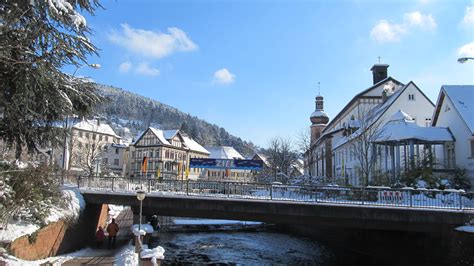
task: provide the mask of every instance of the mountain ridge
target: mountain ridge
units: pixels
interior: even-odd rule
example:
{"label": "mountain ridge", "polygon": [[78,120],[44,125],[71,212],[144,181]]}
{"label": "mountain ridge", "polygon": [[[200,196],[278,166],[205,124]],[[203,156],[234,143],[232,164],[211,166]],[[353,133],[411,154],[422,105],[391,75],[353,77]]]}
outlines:
{"label": "mountain ridge", "polygon": [[96,87],[98,91],[106,100],[99,106],[96,109],[97,114],[110,124],[115,131],[126,139],[131,140],[141,132],[150,126],[159,128],[164,130],[173,129],[179,129],[195,140],[203,146],[232,146],[245,157],[253,155],[259,148],[249,141],[245,141],[227,132],[224,128],[187,113],[180,111],[179,109],[150,98],[117,87],[96,83]]}

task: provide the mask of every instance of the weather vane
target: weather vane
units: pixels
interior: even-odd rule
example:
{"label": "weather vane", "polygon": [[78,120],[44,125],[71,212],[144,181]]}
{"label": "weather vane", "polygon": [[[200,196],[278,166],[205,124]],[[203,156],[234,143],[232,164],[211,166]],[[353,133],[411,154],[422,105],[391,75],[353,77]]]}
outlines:
{"label": "weather vane", "polygon": [[320,95],[320,82],[318,82],[318,95]]}
{"label": "weather vane", "polygon": [[378,61],[379,65],[381,62],[381,58],[382,57],[378,56],[378,59],[379,63]]}

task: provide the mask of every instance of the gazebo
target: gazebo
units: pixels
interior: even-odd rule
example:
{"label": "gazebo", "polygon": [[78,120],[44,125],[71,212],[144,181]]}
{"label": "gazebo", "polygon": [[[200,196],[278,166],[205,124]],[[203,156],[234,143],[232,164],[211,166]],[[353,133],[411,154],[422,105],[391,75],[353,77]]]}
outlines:
{"label": "gazebo", "polygon": [[[400,172],[402,163],[401,160],[402,158],[405,171],[414,167],[415,157],[420,158],[420,145],[422,145],[424,150],[436,158],[436,145],[441,145],[444,157],[446,144],[454,142],[454,138],[448,128],[436,127],[422,127],[416,124],[410,116],[401,110],[398,110],[381,129],[372,143],[375,152],[375,145],[381,145],[385,147],[386,151],[389,150],[391,160],[390,164],[392,181],[396,180]],[[448,155],[447,162],[443,166],[451,167],[452,165],[450,156]],[[388,156],[385,156],[385,169],[388,169]]]}

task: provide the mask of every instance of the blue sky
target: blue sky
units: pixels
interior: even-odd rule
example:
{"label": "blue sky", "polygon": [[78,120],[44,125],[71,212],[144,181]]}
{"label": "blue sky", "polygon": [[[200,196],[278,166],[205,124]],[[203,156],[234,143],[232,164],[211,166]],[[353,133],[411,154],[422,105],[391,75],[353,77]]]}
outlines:
{"label": "blue sky", "polygon": [[474,84],[474,60],[461,65],[455,61],[461,56],[474,56],[474,9],[472,1],[360,1],[142,1],[106,0],[101,2],[105,9],[98,9],[94,17],[86,17],[93,34],[89,37],[100,49],[100,57],[91,57],[89,62],[103,65],[99,70],[80,68],[78,75],[88,76],[98,82],[122,88],[160,101],[225,128],[231,133],[264,147],[273,136],[295,137],[310,125],[309,116],[314,110],[314,98],[317,93],[317,83],[321,82],[321,93],[325,98],[325,110],[331,118],[356,94],[372,84],[371,67],[381,56],[381,62],[389,64],[389,74],[404,83],[414,81],[435,103],[441,84]]}

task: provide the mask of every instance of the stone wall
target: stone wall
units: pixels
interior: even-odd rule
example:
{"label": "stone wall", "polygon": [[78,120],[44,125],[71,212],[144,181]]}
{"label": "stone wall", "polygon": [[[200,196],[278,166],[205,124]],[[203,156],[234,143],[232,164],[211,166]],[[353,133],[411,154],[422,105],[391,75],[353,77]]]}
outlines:
{"label": "stone wall", "polygon": [[14,240],[8,247],[9,253],[14,256],[26,260],[35,260],[66,253],[71,252],[92,244],[94,240],[95,232],[99,226],[104,226],[106,222],[108,211],[108,205],[103,205],[89,204],[84,211],[77,223],[69,224],[64,221],[60,221],[52,223],[28,236],[23,236]]}

